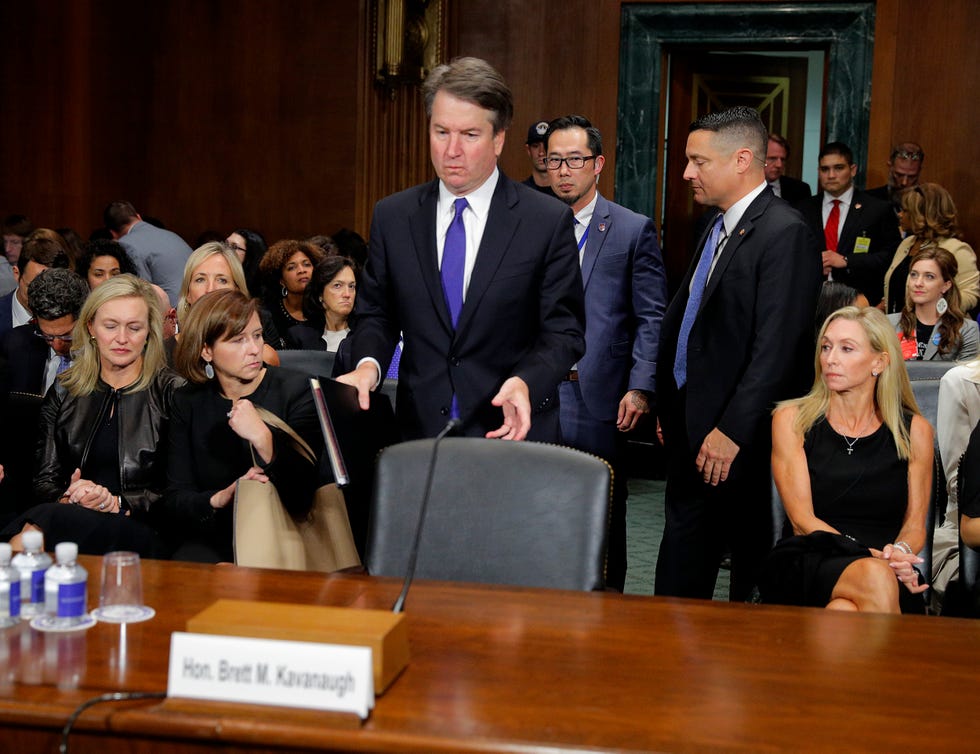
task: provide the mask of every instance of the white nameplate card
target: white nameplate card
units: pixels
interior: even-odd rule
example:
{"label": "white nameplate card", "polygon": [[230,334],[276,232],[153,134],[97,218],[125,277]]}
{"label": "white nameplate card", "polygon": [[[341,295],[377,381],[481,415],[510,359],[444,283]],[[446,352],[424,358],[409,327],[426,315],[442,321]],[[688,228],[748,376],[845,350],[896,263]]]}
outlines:
{"label": "white nameplate card", "polygon": [[174,632],[171,639],[168,696],[304,708],[356,713],[363,720],[375,704],[371,648],[328,644]]}

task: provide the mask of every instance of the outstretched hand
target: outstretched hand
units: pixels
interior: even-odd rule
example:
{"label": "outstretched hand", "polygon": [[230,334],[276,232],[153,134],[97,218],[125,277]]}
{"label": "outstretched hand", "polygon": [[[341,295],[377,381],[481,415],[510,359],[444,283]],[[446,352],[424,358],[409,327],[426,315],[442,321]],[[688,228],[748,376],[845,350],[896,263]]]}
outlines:
{"label": "outstretched hand", "polygon": [[529,393],[529,389],[524,380],[518,377],[511,377],[504,382],[496,396],[491,401],[492,405],[503,408],[504,421],[499,429],[486,433],[486,437],[491,439],[520,440],[525,439],[531,427],[531,413]]}

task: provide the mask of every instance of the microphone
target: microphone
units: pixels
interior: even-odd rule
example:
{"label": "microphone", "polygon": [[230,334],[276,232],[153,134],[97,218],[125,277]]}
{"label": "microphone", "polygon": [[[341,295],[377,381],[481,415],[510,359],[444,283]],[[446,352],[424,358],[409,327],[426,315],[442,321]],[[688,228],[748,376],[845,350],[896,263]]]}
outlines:
{"label": "microphone", "polygon": [[459,418],[452,418],[435,438],[429,465],[424,493],[419,512],[419,516],[405,579],[402,589],[392,608],[393,614],[403,612],[406,598],[415,573],[421,537],[430,496],[437,456],[438,446],[445,437],[463,425]]}

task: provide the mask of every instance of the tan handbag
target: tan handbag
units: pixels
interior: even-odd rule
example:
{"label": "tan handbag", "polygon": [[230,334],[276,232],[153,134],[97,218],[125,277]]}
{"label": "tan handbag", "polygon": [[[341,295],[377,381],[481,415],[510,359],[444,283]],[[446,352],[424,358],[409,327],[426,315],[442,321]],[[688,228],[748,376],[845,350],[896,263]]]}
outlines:
{"label": "tan handbag", "polygon": [[[360,565],[360,560],[355,546],[343,495],[335,483],[325,485],[316,490],[309,515],[303,521],[295,522],[283,505],[274,484],[252,480],[238,480],[234,504],[234,551],[236,565],[253,567],[328,572]],[[311,463],[316,465],[316,457],[309,445],[290,427],[274,414],[256,405],[256,410],[265,423],[282,431],[291,438],[296,449]]]}

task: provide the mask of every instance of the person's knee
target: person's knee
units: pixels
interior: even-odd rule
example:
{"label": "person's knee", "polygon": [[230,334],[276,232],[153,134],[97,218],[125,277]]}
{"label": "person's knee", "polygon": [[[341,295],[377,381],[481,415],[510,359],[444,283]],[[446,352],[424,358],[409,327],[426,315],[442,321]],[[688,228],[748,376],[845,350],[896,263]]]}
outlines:
{"label": "person's knee", "polygon": [[864,558],[851,564],[845,572],[854,595],[853,599],[860,609],[890,609],[897,606],[898,596],[898,583],[893,571],[886,561],[874,558]]}

